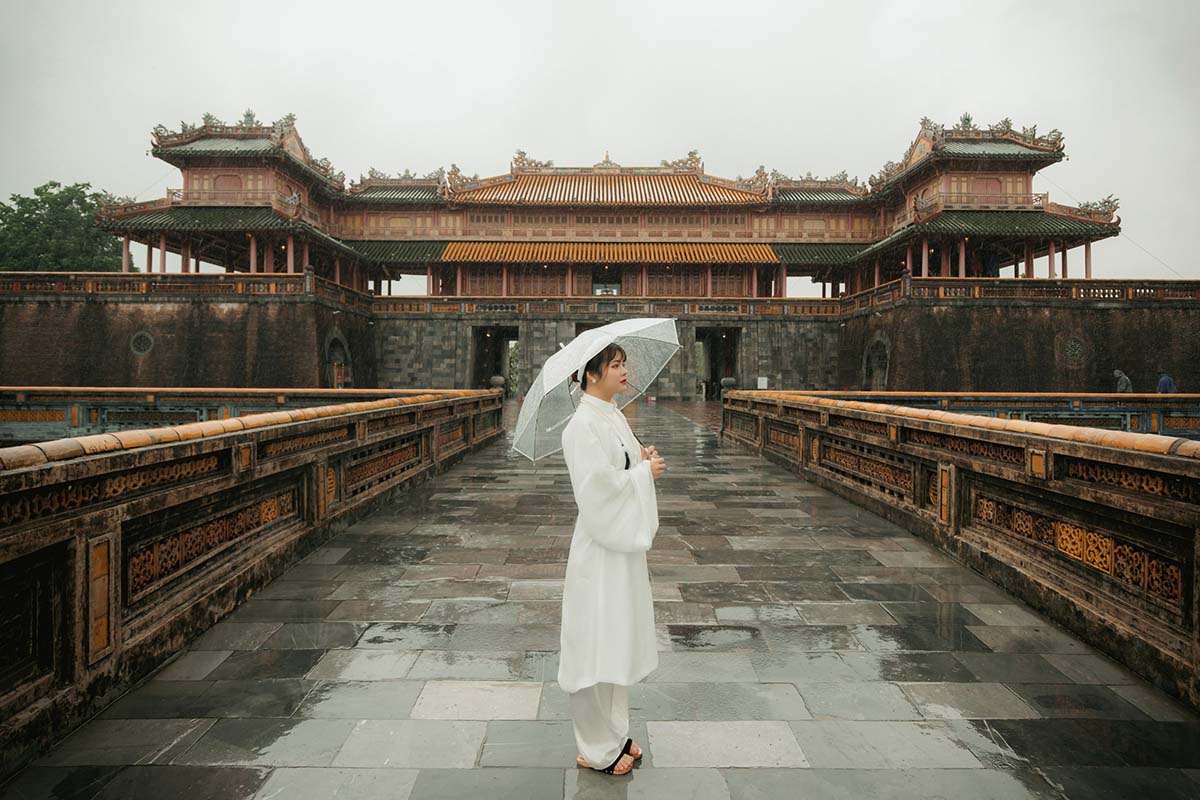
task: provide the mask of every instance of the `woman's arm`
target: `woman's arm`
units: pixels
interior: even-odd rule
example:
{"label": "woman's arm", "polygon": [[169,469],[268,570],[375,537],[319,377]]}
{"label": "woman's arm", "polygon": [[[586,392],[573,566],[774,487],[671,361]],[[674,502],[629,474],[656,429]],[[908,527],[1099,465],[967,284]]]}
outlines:
{"label": "woman's arm", "polygon": [[564,453],[580,515],[581,525],[590,538],[606,548],[623,552],[637,552],[649,549],[659,524],[656,497],[649,462],[643,461],[626,470],[616,468],[609,463],[598,436],[586,425],[568,426],[563,433]]}

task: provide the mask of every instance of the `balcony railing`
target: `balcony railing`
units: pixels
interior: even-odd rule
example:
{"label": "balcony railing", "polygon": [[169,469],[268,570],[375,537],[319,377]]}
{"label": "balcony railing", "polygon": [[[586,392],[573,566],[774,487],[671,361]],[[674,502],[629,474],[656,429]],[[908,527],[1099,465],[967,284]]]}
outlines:
{"label": "balcony railing", "polygon": [[[326,222],[315,209],[276,190],[194,190],[168,189],[167,199],[171,205],[222,206],[259,206],[270,207],[281,214],[290,218],[298,218],[315,226],[327,227]],[[121,207],[121,213],[129,213],[127,207]]]}
{"label": "balcony railing", "polygon": [[[922,218],[947,210],[1041,210],[1046,208],[1049,203],[1047,193],[1019,193],[1015,194],[997,193],[939,193],[926,198],[919,198],[914,201],[917,214]],[[913,206],[902,209],[896,216],[891,227],[891,233],[913,223]]]}

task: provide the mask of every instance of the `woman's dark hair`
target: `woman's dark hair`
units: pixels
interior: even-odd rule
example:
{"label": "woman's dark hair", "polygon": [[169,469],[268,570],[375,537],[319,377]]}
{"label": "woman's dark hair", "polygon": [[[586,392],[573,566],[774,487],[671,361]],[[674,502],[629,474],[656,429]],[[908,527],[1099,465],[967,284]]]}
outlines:
{"label": "woman's dark hair", "polygon": [[[587,361],[581,385],[582,389],[586,390],[588,383],[588,372],[598,375],[602,378],[607,369],[608,364],[618,355],[623,359],[627,357],[623,348],[616,344],[610,344]],[[569,379],[570,383],[578,382],[577,376],[573,373]]]}

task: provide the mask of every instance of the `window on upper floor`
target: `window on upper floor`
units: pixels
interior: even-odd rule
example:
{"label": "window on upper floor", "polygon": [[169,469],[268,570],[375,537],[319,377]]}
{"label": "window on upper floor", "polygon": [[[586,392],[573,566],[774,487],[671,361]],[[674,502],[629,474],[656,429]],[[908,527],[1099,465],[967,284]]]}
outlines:
{"label": "window on upper floor", "polygon": [[575,213],[575,224],[579,226],[636,226],[640,224],[640,215],[627,213]]}
{"label": "window on upper floor", "polygon": [[675,213],[677,214],[652,214],[648,216],[647,224],[650,226],[673,227],[698,227],[702,224],[703,216],[699,214]]}
{"label": "window on upper floor", "polygon": [[543,226],[554,225],[565,226],[567,223],[567,215],[564,213],[548,213],[514,212],[512,215],[512,225],[524,225]]}

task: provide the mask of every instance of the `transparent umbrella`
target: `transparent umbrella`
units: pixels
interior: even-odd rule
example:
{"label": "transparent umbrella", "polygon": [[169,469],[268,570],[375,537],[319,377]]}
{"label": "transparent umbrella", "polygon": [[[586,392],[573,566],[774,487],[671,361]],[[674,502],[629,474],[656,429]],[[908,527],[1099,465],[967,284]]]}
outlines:
{"label": "transparent umbrella", "polygon": [[644,392],[680,348],[674,318],[635,318],[617,321],[582,333],[549,357],[532,383],[519,412],[511,449],[535,461],[561,450],[561,432],[579,403],[579,385],[572,391],[569,379],[583,363],[611,343],[621,346],[626,354],[627,388],[613,398],[621,409]]}

